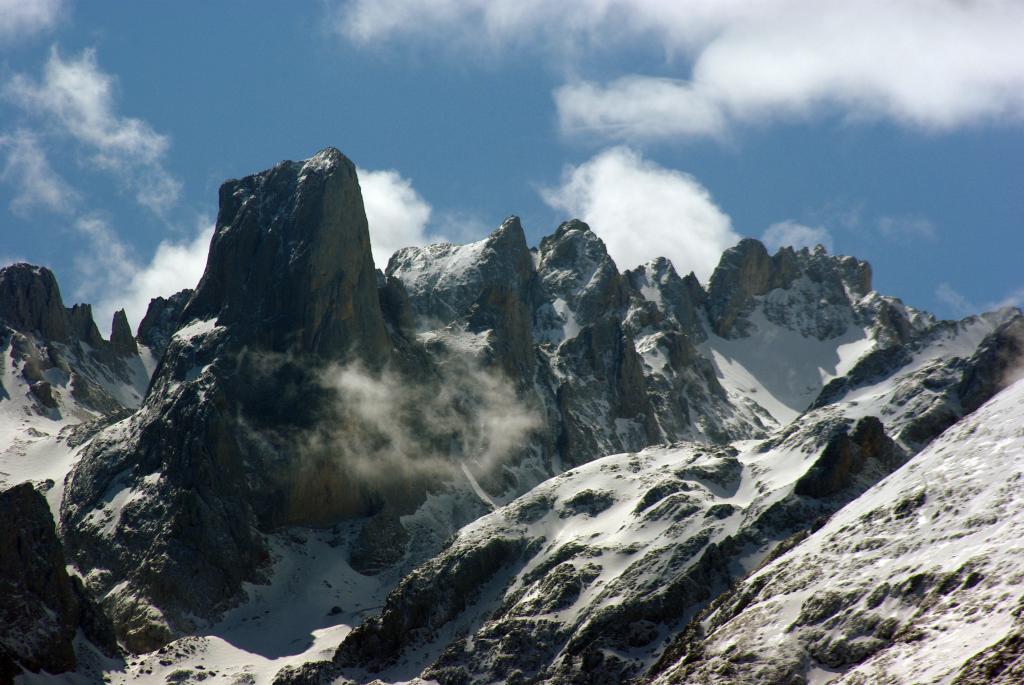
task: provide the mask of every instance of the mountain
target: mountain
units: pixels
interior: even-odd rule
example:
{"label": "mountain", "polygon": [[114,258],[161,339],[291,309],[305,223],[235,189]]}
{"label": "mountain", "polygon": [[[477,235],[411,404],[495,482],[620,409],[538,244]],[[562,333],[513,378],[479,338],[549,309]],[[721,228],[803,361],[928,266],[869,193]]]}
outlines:
{"label": "mountain", "polygon": [[1018,381],[963,421],[952,427],[894,474],[870,489],[800,544],[754,572],[709,606],[669,648],[651,674],[655,683],[698,682],[760,683],[808,681],[896,683],[906,682],[1019,683],[1024,677],[1024,585],[1018,571],[1024,522],[1021,518],[1024,439],[1020,429],[1024,415],[1024,381]]}
{"label": "mountain", "polygon": [[[0,318],[5,364],[0,393],[0,517],[25,540],[0,549],[0,615],[20,617],[0,634],[0,680],[23,670],[67,671],[65,682],[196,682],[221,676],[235,682],[549,682],[802,682],[889,677],[890,664],[929,663],[927,674],[1015,673],[1014,579],[1000,587],[998,630],[986,624],[964,643],[984,655],[968,667],[915,635],[959,610],[932,597],[951,569],[931,570],[916,600],[901,589],[928,557],[927,549],[899,540],[924,525],[919,514],[884,513],[905,500],[907,512],[988,491],[991,473],[975,464],[940,484],[925,477],[959,449],[971,455],[1005,442],[1000,471],[1010,475],[1023,454],[1008,432],[1017,385],[1004,391],[1024,361],[1024,315],[1012,308],[945,322],[873,290],[869,264],[817,248],[768,250],[749,238],[725,252],[707,285],[662,259],[621,272],[598,235],[578,219],[566,222],[532,248],[516,216],[476,243],[401,248],[381,270],[374,263],[355,165],[334,148],[224,184],[205,273],[195,288],[153,300],[134,337],[120,311],[106,341],[95,328],[88,305],[64,308],[53,273],[20,264],[0,270]],[[993,492],[961,516],[954,505],[926,528],[937,549],[960,535],[1013,517],[1012,498]],[[994,605],[992,583],[966,581],[972,570],[1010,557],[992,546],[1012,540],[985,532],[957,580],[958,606]],[[887,558],[888,599],[861,611],[860,577]],[[892,665],[894,682],[911,667]]]}

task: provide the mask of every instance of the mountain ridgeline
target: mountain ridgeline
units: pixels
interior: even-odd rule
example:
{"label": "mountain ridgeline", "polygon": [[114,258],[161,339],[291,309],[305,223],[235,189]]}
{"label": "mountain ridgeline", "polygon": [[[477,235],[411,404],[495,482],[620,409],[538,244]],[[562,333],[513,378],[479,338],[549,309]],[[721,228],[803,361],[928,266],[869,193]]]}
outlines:
{"label": "mountain ridgeline", "polygon": [[[55,566],[51,586],[40,586],[6,546],[0,546],[0,586],[19,590],[0,602],[0,616],[48,615],[30,630],[51,640],[23,640],[0,633],[0,680],[21,670],[75,670],[75,631],[104,652],[179,654],[175,646],[226,630],[229,615],[253,602],[253,588],[278,587],[287,548],[311,549],[304,531],[329,531],[328,554],[378,591],[382,606],[367,614],[325,606],[316,626],[349,625],[327,650],[272,670],[276,683],[427,679],[443,683],[604,683],[702,677],[699,682],[808,682],[814,673],[879,673],[910,638],[912,611],[890,616],[849,609],[865,592],[813,599],[814,572],[801,581],[784,581],[785,558],[812,565],[838,544],[845,507],[868,501],[876,518],[906,519],[873,494],[882,480],[914,510],[921,479],[902,475],[921,459],[943,459],[929,444],[1012,383],[1024,357],[1024,318],[1015,308],[944,322],[873,290],[869,264],[816,249],[782,248],[772,256],[758,240],[745,239],[726,251],[706,286],[664,258],[621,272],[596,234],[581,220],[566,221],[532,249],[516,216],[476,243],[403,248],[377,266],[354,164],[330,147],[311,157],[225,183],[205,271],[196,288],[154,299],[134,336],[122,311],[114,316],[109,341],[99,335],[88,304],[65,308],[52,272],[22,263],[0,269],[0,416],[6,433],[0,447],[0,514],[35,552],[30,563]],[[756,643],[788,612],[797,618],[780,654],[730,652],[734,633]],[[894,574],[887,595],[904,607],[922,607],[908,598],[905,575]],[[831,588],[862,567],[830,560]],[[995,591],[981,580],[967,587],[967,564],[955,579],[957,591]],[[785,611],[768,589],[776,586],[796,604]],[[956,673],[969,655],[937,668],[936,674]],[[236,663],[236,683],[260,680]],[[894,534],[913,535],[904,523],[893,523]]]}

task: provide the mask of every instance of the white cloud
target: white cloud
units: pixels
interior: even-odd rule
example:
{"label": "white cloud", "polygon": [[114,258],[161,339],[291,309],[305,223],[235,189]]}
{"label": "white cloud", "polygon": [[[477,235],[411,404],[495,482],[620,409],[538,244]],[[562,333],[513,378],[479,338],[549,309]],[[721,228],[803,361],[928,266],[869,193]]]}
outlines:
{"label": "white cloud", "polygon": [[402,177],[396,170],[371,171],[359,169],[358,174],[368,221],[374,262],[378,268],[384,269],[391,255],[399,248],[410,246],[420,246],[433,242],[441,242],[445,238],[427,234],[427,226],[432,214],[432,207],[414,189],[410,180]]}
{"label": "white cloud", "polygon": [[37,82],[22,74],[15,75],[4,87],[3,95],[28,112],[43,118],[57,127],[58,131],[71,137],[89,151],[91,161],[97,168],[112,172],[128,187],[134,191],[139,202],[157,212],[165,211],[176,201],[180,191],[180,183],[163,168],[163,158],[169,146],[169,139],[140,119],[122,116],[115,110],[115,78],[99,69],[94,50],[86,50],[78,57],[65,60],[54,47],[44,68],[42,79]]}
{"label": "white cloud", "polygon": [[762,236],[762,240],[771,252],[776,251],[779,247],[786,246],[797,248],[813,248],[819,244],[825,247],[830,253],[834,251],[832,237],[828,230],[821,226],[813,227],[788,220],[771,224]]}
{"label": "white cloud", "polygon": [[1019,38],[1024,19],[1024,4],[1016,0],[961,1],[957,0],[869,0],[821,3],[816,0],[778,0],[754,3],[742,0],[580,0],[555,3],[532,0],[352,0],[343,4],[338,15],[342,32],[356,42],[377,45],[387,39],[418,39],[490,52],[512,43],[558,52],[574,62],[594,53],[613,51],[627,44],[653,45],[665,52],[665,70],[678,80],[636,74],[601,84],[576,79],[555,92],[561,122],[568,132],[581,130],[621,139],[717,135],[734,124],[809,117],[834,112],[852,119],[886,119],[939,132],[987,120],[1020,121],[1024,116],[1024,42]]}
{"label": "white cloud", "polygon": [[18,130],[8,135],[0,135],[0,150],[7,149],[6,161],[0,174],[0,180],[14,185],[17,190],[10,207],[15,213],[25,215],[31,208],[40,207],[57,213],[66,213],[70,211],[79,198],[78,193],[67,184],[53,169],[36,135],[26,130]]}
{"label": "white cloud", "polygon": [[61,0],[0,0],[0,44],[24,38],[53,28],[65,11],[65,3]]}
{"label": "white cloud", "polygon": [[78,291],[84,294],[97,293],[101,287],[123,283],[135,269],[129,247],[123,243],[104,218],[94,214],[85,216],[76,220],[73,225],[76,231],[88,241],[88,249],[81,251],[75,258],[75,263],[84,284]]}
{"label": "white cloud", "polygon": [[717,207],[706,188],[691,176],[675,170],[667,169],[645,159],[627,147],[616,147],[602,152],[579,166],[566,168],[561,186],[541,192],[548,205],[585,220],[605,242],[612,257],[620,269],[632,268],[659,256],[668,257],[681,274],[692,271],[703,281],[707,281],[725,249],[734,245],[740,237],[733,231],[730,218]]}
{"label": "white cloud", "polygon": [[938,235],[934,224],[926,218],[918,216],[883,216],[878,219],[878,227],[883,236],[890,239],[905,241],[934,240]]}
{"label": "white cloud", "polygon": [[[93,309],[99,328],[105,332],[115,311],[124,307],[128,319],[134,330],[144,315],[151,299],[158,296],[168,296],[186,288],[194,288],[198,283],[205,269],[209,247],[214,228],[208,221],[202,221],[193,238],[183,242],[161,241],[148,263],[140,265],[125,257],[126,267],[116,272],[116,278],[101,279],[99,299]],[[103,259],[94,257],[98,263],[103,264]]]}

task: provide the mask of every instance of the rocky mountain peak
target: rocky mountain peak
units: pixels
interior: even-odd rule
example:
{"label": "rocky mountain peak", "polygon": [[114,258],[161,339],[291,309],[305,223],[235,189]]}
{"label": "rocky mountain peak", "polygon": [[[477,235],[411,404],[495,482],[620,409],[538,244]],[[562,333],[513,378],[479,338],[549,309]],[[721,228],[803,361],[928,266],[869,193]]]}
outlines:
{"label": "rocky mountain peak", "polygon": [[34,332],[49,340],[67,341],[69,336],[67,312],[63,304],[58,284],[54,275],[49,269],[24,263],[18,263],[0,269],[0,320],[16,330],[23,332]]}
{"label": "rocky mountain peak", "polygon": [[[406,289],[414,312],[424,326],[446,325],[465,316],[474,305],[480,305],[489,298],[506,298],[512,294],[525,302],[530,298],[531,285],[535,277],[533,261],[519,217],[510,216],[486,238],[463,246],[447,243],[399,249],[390,259],[386,276],[397,278]],[[504,296],[495,290],[509,291]]]}
{"label": "rocky mountain peak", "polygon": [[138,348],[132,332],[124,309],[120,309],[114,313],[112,320],[110,342],[112,349],[119,354],[138,354]]}
{"label": "rocky mountain peak", "polygon": [[834,308],[851,309],[854,303],[871,292],[871,269],[869,263],[846,256],[830,256],[822,245],[795,250],[791,247],[782,247],[772,256],[760,241],[747,238],[725,252],[711,278],[708,291],[707,310],[712,329],[720,337],[742,337],[748,332],[745,318],[752,308],[754,299],[777,289],[792,289],[798,281],[804,284],[799,287],[804,294],[780,299],[766,315],[785,325],[799,325],[795,321],[799,317],[815,319],[814,325],[801,326],[802,332],[811,333],[818,337],[830,337],[841,333],[845,323],[837,319],[835,311],[823,312],[825,321],[811,310],[820,309],[818,303],[825,303]]}
{"label": "rocky mountain peak", "polygon": [[72,306],[68,311],[69,333],[72,338],[87,343],[96,349],[102,348],[106,342],[102,337],[95,323],[90,304],[79,303]]}
{"label": "rocky mountain peak", "polygon": [[578,326],[585,326],[611,311],[619,310],[624,302],[619,271],[611,258],[603,241],[582,221],[575,219],[560,224],[555,233],[542,239],[538,251],[538,271],[545,287],[551,296],[566,303],[575,315]]}
{"label": "rocky mountain peak", "polygon": [[753,297],[764,294],[775,288],[786,288],[797,276],[795,252],[790,248],[782,248],[773,258],[762,243],[756,239],[745,238],[735,246],[725,251],[711,277],[709,287],[708,312],[714,332],[723,337],[729,337],[736,320]]}
{"label": "rocky mountain peak", "polygon": [[684,279],[679,276],[670,260],[660,257],[646,264],[626,272],[624,276],[631,289],[644,300],[676,320],[682,330],[697,340],[703,339],[704,334],[699,314],[708,295],[692,271]]}
{"label": "rocky mountain peak", "polygon": [[167,298],[161,297],[153,298],[148,305],[146,313],[139,325],[137,335],[137,342],[151,349],[156,357],[161,357],[177,327],[182,313],[194,291],[190,289],[184,289]]}
{"label": "rocky mountain peak", "polygon": [[354,164],[334,148],[326,148],[306,161],[285,161],[266,171],[222,184],[220,191],[220,209],[205,272],[182,316],[182,323],[217,318],[218,325],[227,326],[236,345],[256,345],[272,352],[310,354],[329,359],[341,359],[353,354],[371,364],[383,362],[390,347],[378,301],[375,272],[363,202]]}

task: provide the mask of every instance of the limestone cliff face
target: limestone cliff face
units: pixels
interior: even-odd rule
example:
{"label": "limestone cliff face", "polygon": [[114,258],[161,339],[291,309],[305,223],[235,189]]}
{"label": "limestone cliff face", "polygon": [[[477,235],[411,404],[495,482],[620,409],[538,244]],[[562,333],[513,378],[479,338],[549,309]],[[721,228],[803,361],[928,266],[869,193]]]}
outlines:
{"label": "limestone cliff face", "polygon": [[272,352],[315,355],[337,361],[353,355],[366,362],[380,363],[388,358],[389,343],[380,310],[366,218],[354,164],[335,149],[329,147],[305,162],[284,162],[265,172],[223,184],[220,191],[220,209],[206,270],[182,316],[183,323],[216,317],[219,325],[227,327],[231,337]]}
{"label": "limestone cliff face", "polygon": [[[380,493],[353,476],[347,464],[316,440],[336,398],[321,376],[333,363],[356,362],[368,368],[382,367],[392,355],[392,345],[381,310],[364,211],[354,165],[336,150],[328,149],[303,162],[283,162],[268,171],[222,185],[219,215],[205,274],[179,316],[151,311],[139,334],[156,332],[160,319],[177,321],[157,368],[142,410],[96,437],[69,478],[62,513],[63,530],[96,595],[105,597],[105,610],[114,620],[120,637],[131,649],[148,650],[237,601],[243,581],[258,579],[269,557],[262,533],[287,524],[326,525],[346,517],[370,513],[380,505]],[[132,504],[118,513],[113,533],[90,514],[113,491],[133,491]],[[129,581],[112,592],[111,577]]]}
{"label": "limestone cliff face", "polygon": [[67,341],[69,336],[68,311],[64,308],[57,282],[52,272],[46,268],[20,263],[0,269],[0,318],[16,330],[28,332],[37,332],[45,339],[62,342]]}
{"label": "limestone cliff face", "polygon": [[126,355],[133,355],[138,354],[138,347],[129,325],[125,311],[122,309],[115,312],[112,321],[110,343],[112,348],[117,354]]}

